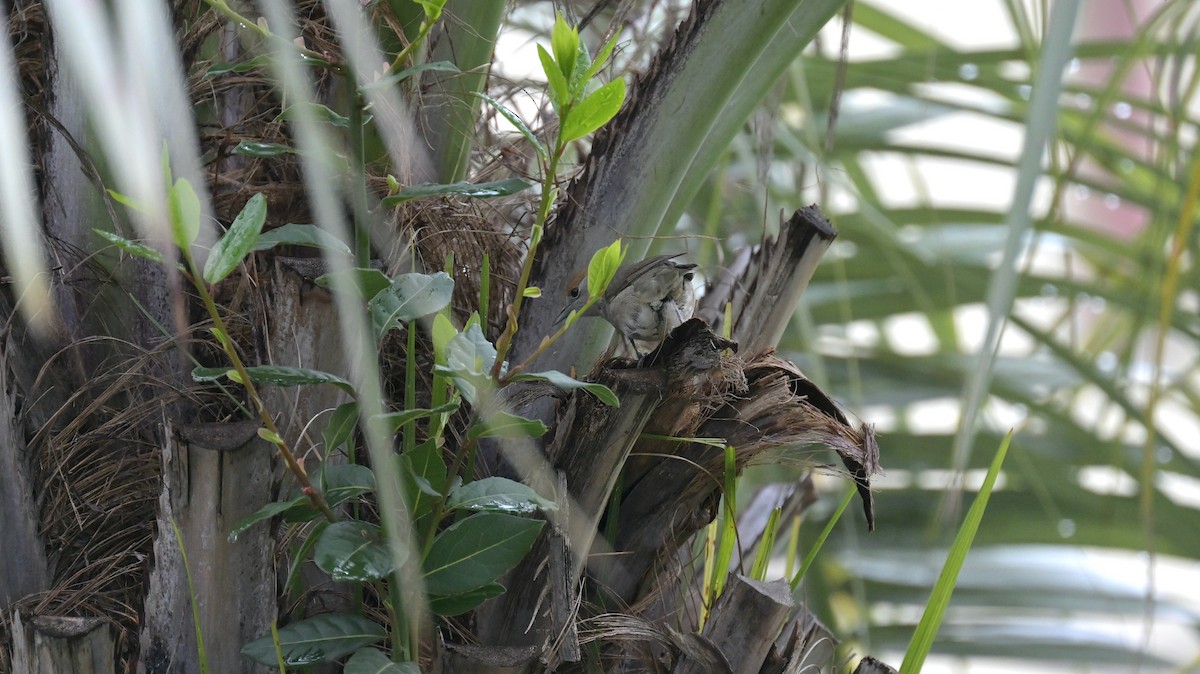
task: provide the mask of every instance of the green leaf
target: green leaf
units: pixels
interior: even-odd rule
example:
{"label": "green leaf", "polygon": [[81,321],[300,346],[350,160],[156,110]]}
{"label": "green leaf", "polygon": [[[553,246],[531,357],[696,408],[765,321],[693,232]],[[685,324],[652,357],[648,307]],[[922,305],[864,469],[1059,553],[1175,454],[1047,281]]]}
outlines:
{"label": "green leaf", "polygon": [[[382,641],[386,636],[386,632],[382,626],[359,615],[349,614],[323,614],[287,625],[278,631],[279,644],[284,663],[289,666],[303,666],[332,661],[350,654],[367,645]],[[241,651],[243,655],[261,664],[271,667],[277,666],[276,645],[269,635],[253,641],[243,647]]]}
{"label": "green leaf", "polygon": [[549,157],[545,148],[532,131],[517,114],[509,109],[498,101],[483,93],[473,91],[474,95],[482,99],[517,129],[522,134],[535,150],[540,157],[545,160]]}
{"label": "green leaf", "polygon": [[539,510],[554,510],[558,508],[554,502],[543,498],[527,485],[502,477],[488,477],[465,484],[451,491],[448,497],[446,507],[452,509],[520,514],[531,514]]}
{"label": "green leaf", "polygon": [[[319,286],[331,289],[335,289],[339,287],[351,287],[363,300],[370,300],[383,290],[391,285],[392,281],[380,271],[370,268],[353,268],[345,270],[327,273],[315,279],[314,283]],[[343,279],[344,283],[337,283],[337,279]]]}
{"label": "green leaf", "polygon": [[437,536],[424,563],[426,588],[430,595],[458,595],[478,589],[493,582],[517,564],[532,547],[544,522],[501,513],[477,513],[452,525]]}
{"label": "green leaf", "polygon": [[[371,469],[361,465],[349,463],[336,463],[325,461],[311,479],[323,492],[327,503],[332,507],[374,490],[376,486],[375,476]],[[311,514],[312,519],[321,515],[315,509]],[[287,518],[291,521],[291,513]]]}
{"label": "green leaf", "polygon": [[334,492],[351,491],[362,493],[374,490],[376,484],[374,473],[366,466],[350,463],[337,463],[330,461],[325,461],[314,474],[312,478],[314,483],[327,492],[330,501],[339,500]]}
{"label": "green leaf", "polygon": [[351,401],[338,406],[331,415],[322,435],[326,453],[333,452],[350,439],[357,425],[358,417],[358,403]]}
{"label": "green leaf", "polygon": [[[319,384],[330,384],[351,394],[355,394],[353,386],[347,381],[333,374],[308,369],[280,366],[252,366],[245,369],[253,382],[288,387],[293,386]],[[221,367],[196,367],[192,373],[193,380],[199,382],[214,381],[234,371]]]}
{"label": "green leaf", "polygon": [[964,562],[980,525],[990,497],[1012,439],[1012,430],[1002,440],[982,485],[963,522],[951,546],[947,558],[910,643],[900,669],[904,672],[920,672],[926,657],[932,647]]}
{"label": "green leaf", "polygon": [[343,670],[343,674],[421,674],[418,664],[413,662],[396,663],[391,661],[388,656],[376,649],[368,647],[357,651],[348,659]]}
{"label": "green leaf", "polygon": [[362,87],[363,92],[378,89],[387,89],[404,80],[416,75],[426,72],[443,72],[462,73],[461,69],[453,63],[448,61],[436,61],[422,64],[402,70],[395,74],[370,83]]}
{"label": "green leaf", "polygon": [[566,78],[560,70],[549,53],[539,44],[537,48],[539,58],[546,76],[551,100],[556,111],[562,111],[569,99],[569,92]]}
{"label": "green leaf", "polygon": [[370,523],[354,521],[341,521],[333,524],[324,530],[314,550],[314,560],[318,567],[327,572],[336,581],[371,581],[387,577],[397,566],[385,541],[383,541],[380,527]]}
{"label": "green leaf", "polygon": [[257,429],[257,435],[264,440],[273,444],[280,446],[286,445],[285,444],[284,440],[276,433],[265,427],[261,427]]}
{"label": "green leaf", "polygon": [[477,322],[469,322],[463,331],[453,337],[447,344],[446,366],[435,366],[435,372],[452,377],[456,386],[469,403],[476,404],[480,399],[480,390],[491,385],[489,373],[497,357],[496,349],[486,338]]}
{"label": "green leaf", "polygon": [[579,40],[578,31],[567,23],[562,14],[558,12],[551,34],[551,42],[554,58],[560,73],[569,80],[574,72],[579,50]]}
{"label": "green leaf", "polygon": [[593,79],[605,65],[613,52],[618,40],[619,34],[614,34],[601,50],[593,62],[588,67],[582,78],[582,82],[587,82]]}
{"label": "green leaf", "polygon": [[427,23],[432,24],[439,20],[447,0],[414,0],[417,4],[421,6],[425,14],[425,19]]}
{"label": "green leaf", "polygon": [[594,254],[589,262],[588,273],[588,290],[590,299],[597,299],[601,297],[610,284],[621,264],[625,255],[625,249],[619,239],[608,246],[599,250]]}
{"label": "green leaf", "polygon": [[231,542],[235,541],[238,535],[257,523],[288,512],[303,506],[309,502],[308,497],[300,496],[288,501],[270,502],[255,512],[239,521],[230,532],[228,537]]}
{"label": "green leaf", "polygon": [[174,241],[179,248],[187,250],[199,234],[201,211],[200,201],[190,184],[182,178],[177,180],[170,190],[168,198],[171,230]]}
{"label": "green leaf", "polygon": [[624,80],[616,79],[599,88],[576,105],[563,121],[559,139],[559,143],[565,143],[585,137],[604,125],[616,115],[624,101],[626,93],[626,86]]}
{"label": "green leaf", "polygon": [[429,599],[431,611],[436,615],[447,617],[459,615],[471,610],[489,599],[503,594],[506,588],[498,583],[490,583],[475,590],[461,594],[446,596],[433,596]]}
{"label": "green leaf", "polygon": [[259,236],[266,217],[266,200],[262,193],[256,193],[247,202],[227,232],[216,244],[207,259],[203,273],[204,280],[208,283],[213,284],[225,278],[252,250]]}
{"label": "green leaf", "polygon": [[129,254],[156,262],[160,263],[164,263],[164,257],[161,252],[156,249],[124,238],[114,233],[99,229],[94,228],[93,231],[100,236],[118,247]]}
{"label": "green leaf", "polygon": [[551,370],[537,373],[521,373],[512,377],[511,381],[526,381],[535,380],[546,381],[564,390],[582,389],[590,393],[606,404],[615,407],[619,407],[619,399],[609,388],[601,384],[592,382],[581,382],[559,371]]}
{"label": "green leaf", "polygon": [[318,121],[323,121],[339,128],[350,128],[349,118],[341,115],[324,105],[309,102],[307,103],[293,104],[276,117],[276,121],[297,119],[302,107],[307,108]]}
{"label": "green leaf", "polygon": [[454,286],[453,279],[443,271],[431,275],[414,273],[401,275],[392,280],[389,286],[378,293],[368,303],[368,309],[371,316],[376,338],[380,338],[389,330],[416,319],[439,311],[450,303]]}
{"label": "green leaf", "polygon": [[460,182],[446,184],[422,183],[405,187],[396,193],[381,200],[381,207],[391,207],[415,199],[452,195],[464,196],[476,198],[489,198],[506,196],[520,192],[532,186],[529,182],[515,178],[511,178],[503,180],[483,183]]}
{"label": "green leaf", "polygon": [[467,440],[492,437],[517,438],[537,438],[544,434],[548,428],[539,420],[527,418],[505,412],[494,412],[487,415],[470,428]]}
{"label": "green leaf", "polygon": [[523,296],[527,298],[539,298],[542,296],[542,292],[540,288],[534,286],[530,286],[525,288],[523,292]]}
{"label": "green leaf", "polygon": [[441,451],[436,442],[428,440],[421,443],[411,450],[404,453],[400,458],[401,476],[405,497],[414,521],[426,515],[431,511],[433,499],[439,497],[447,482],[447,471]]}
{"label": "green leaf", "polygon": [[432,409],[421,408],[381,414],[377,417],[386,423],[391,433],[395,433],[406,424],[419,419],[450,412],[457,410],[460,402],[456,399],[453,401]]}
{"label": "green leaf", "polygon": [[305,224],[289,223],[261,234],[252,250],[259,251],[266,250],[281,245],[292,245],[319,248],[345,254],[350,254],[350,247],[335,236],[315,225]]}
{"label": "green leaf", "polygon": [[[328,459],[315,471],[310,476],[313,485],[322,492],[327,503],[332,508],[361,495],[374,491],[376,486],[374,473],[367,467],[355,464],[337,463]],[[324,519],[323,513],[316,509],[308,498],[301,494],[303,501],[299,506],[284,513],[284,520],[290,523],[305,522]]]}
{"label": "green leaf", "polygon": [[144,213],[146,209],[141,203],[130,197],[112,189],[107,189],[106,192],[111,198],[124,206],[138,212]]}
{"label": "green leaf", "polygon": [[296,149],[284,144],[248,141],[244,140],[232,149],[232,153],[239,155],[257,158],[268,158],[275,157],[287,154],[297,153]]}
{"label": "green leaf", "polygon": [[435,358],[435,363],[445,366],[447,349],[450,341],[459,334],[457,330],[451,322],[442,312],[435,316],[433,323],[432,335]]}
{"label": "green leaf", "polygon": [[207,69],[204,74],[204,77],[209,78],[229,73],[244,73],[258,68],[267,67],[270,63],[270,58],[266,55],[260,55],[249,60],[237,63],[223,63],[215,64]]}

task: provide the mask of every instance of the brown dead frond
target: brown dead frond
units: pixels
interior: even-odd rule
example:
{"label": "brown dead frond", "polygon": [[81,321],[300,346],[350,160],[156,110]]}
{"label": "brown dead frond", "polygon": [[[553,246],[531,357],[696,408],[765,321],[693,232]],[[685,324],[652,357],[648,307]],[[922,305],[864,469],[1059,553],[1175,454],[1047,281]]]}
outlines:
{"label": "brown dead frond", "polygon": [[15,606],[26,614],[106,618],[116,627],[123,660],[131,656],[136,645],[146,576],[151,559],[161,468],[157,428],[165,409],[180,406],[202,407],[205,401],[154,373],[165,372],[175,346],[169,341],[151,352],[112,338],[91,338],[65,348],[43,366],[37,388],[63,387],[61,363],[70,360],[76,350],[89,347],[109,353],[86,384],[73,389],[63,405],[32,434],[28,448],[33,458],[35,498],[39,505],[39,530],[47,548],[51,579],[50,590],[22,598]]}

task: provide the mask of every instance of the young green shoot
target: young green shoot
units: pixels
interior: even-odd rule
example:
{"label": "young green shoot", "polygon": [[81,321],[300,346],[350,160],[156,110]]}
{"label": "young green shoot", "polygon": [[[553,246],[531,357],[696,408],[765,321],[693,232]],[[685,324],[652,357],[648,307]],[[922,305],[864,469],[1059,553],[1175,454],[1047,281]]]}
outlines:
{"label": "young green shoot", "polygon": [[[617,78],[589,93],[588,86],[609,59],[615,46],[615,36],[604,47],[594,61],[573,27],[559,13],[551,34],[551,53],[538,44],[539,57],[548,82],[549,98],[559,120],[556,136],[547,149],[515,114],[493,99],[480,95],[484,100],[518,128],[537,151],[542,177],[538,211],[530,233],[529,248],[523,264],[514,299],[507,312],[508,321],[496,344],[498,355],[491,374],[494,381],[500,382],[500,373],[518,328],[517,322],[545,225],[556,200],[559,163],[569,144],[594,132],[615,117],[625,99],[626,91],[624,80]],[[544,340],[536,353],[540,353],[549,344]],[[560,336],[564,329],[551,339],[551,343]]]}

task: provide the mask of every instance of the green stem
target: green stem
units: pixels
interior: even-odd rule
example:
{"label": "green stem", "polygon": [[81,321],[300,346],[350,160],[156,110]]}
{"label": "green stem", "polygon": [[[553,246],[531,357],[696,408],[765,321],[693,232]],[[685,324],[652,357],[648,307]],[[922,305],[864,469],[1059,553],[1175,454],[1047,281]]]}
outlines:
{"label": "green stem", "polygon": [[296,49],[299,54],[312,63],[322,64],[339,71],[342,67],[328,61],[327,56],[297,45],[291,41],[285,40],[256,22],[240,14],[229,6],[225,0],[203,0],[207,5],[244,29],[252,31],[265,39],[273,40],[285,44],[290,48]]}
{"label": "green stem", "polygon": [[[530,363],[562,337],[565,333],[574,323],[573,321],[567,322],[552,335],[543,339],[533,353],[532,353],[519,364],[509,370],[507,374],[499,380],[499,384],[506,384],[515,376],[526,370]],[[587,310],[596,300],[590,300],[579,310],[578,315],[582,316]]]}
{"label": "green stem", "polygon": [[542,193],[536,220],[531,231],[529,249],[522,266],[521,276],[517,285],[513,302],[508,309],[509,315],[505,330],[497,341],[497,357],[492,367],[491,376],[493,380],[500,382],[499,373],[511,346],[512,340],[518,330],[517,319],[519,315],[544,227],[553,204],[556,188],[555,181],[558,163],[566,146],[556,139],[556,146],[546,166],[542,184]]}
{"label": "green stem", "polygon": [[441,518],[445,511],[445,504],[450,490],[454,482],[454,478],[462,466],[467,455],[473,452],[477,441],[474,438],[461,446],[457,452],[450,468],[447,473],[446,482],[441,491],[440,497],[433,504],[428,526],[422,547],[421,558],[423,562],[430,550],[436,535]]}
{"label": "green stem", "polygon": [[390,75],[399,72],[405,62],[412,54],[424,41],[436,21],[436,17],[431,21],[428,17],[421,23],[417,36],[401,51],[396,56],[389,68],[388,74]]}
{"label": "green stem", "polygon": [[332,523],[339,520],[320,492],[312,484],[305,470],[281,436],[275,423],[265,406],[239,355],[228,337],[229,333],[219,313],[217,306],[199,272],[189,251],[184,249],[183,253],[189,272],[188,279],[198,291],[202,300],[215,326],[226,338],[220,341],[263,424],[281,442],[275,443],[286,466],[300,484],[303,492],[315,507]]}

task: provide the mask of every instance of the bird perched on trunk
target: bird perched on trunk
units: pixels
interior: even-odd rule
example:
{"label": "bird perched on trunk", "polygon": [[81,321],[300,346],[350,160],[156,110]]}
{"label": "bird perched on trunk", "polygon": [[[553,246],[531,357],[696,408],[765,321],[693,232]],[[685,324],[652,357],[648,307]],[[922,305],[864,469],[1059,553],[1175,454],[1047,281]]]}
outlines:
{"label": "bird perched on trunk", "polygon": [[[635,353],[641,357],[637,342],[661,342],[672,330],[691,318],[695,307],[695,295],[691,282],[696,264],[684,264],[673,261],[682,254],[656,256],[620,267],[600,299],[590,306],[583,316],[599,316],[604,318],[633,343]],[[569,302],[555,322],[560,323],[567,318],[571,311],[582,309],[588,299],[587,277],[583,277],[579,284],[569,291]]]}

